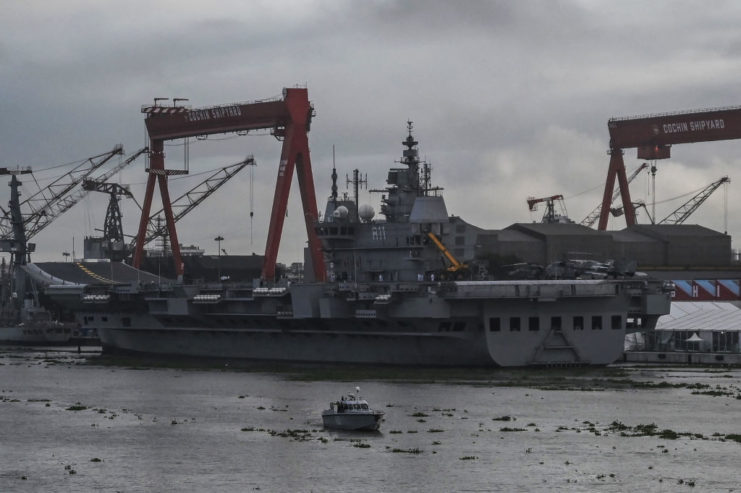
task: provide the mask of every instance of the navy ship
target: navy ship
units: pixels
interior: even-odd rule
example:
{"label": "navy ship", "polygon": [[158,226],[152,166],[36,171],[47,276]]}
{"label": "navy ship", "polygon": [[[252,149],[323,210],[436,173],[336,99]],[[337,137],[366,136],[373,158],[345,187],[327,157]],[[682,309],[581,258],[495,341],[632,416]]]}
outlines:
{"label": "navy ship", "polygon": [[325,212],[314,228],[322,244],[327,281],[226,283],[141,282],[85,284],[76,288],[48,286],[45,293],[75,311],[81,326],[97,329],[104,351],[283,361],[408,365],[473,366],[604,365],[621,358],[627,326],[650,330],[660,316],[669,312],[671,284],[641,276],[610,271],[568,279],[494,279],[457,258],[448,247],[465,222],[448,214],[441,188],[431,186],[429,165],[421,161],[410,121],[399,166],[390,168],[381,200],[381,220],[370,205],[359,206],[357,197],[338,196],[335,171]]}

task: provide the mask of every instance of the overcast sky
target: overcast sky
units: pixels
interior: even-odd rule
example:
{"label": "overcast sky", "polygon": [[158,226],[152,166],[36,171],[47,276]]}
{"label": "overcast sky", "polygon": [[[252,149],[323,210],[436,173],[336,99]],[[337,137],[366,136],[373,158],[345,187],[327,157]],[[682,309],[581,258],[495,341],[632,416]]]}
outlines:
{"label": "overcast sky", "polygon": [[[367,174],[369,188],[383,188],[388,167],[400,158],[407,119],[413,120],[421,155],[433,165],[433,184],[444,187],[448,212],[482,228],[502,229],[513,223],[540,220],[543,211],[528,212],[526,198],[563,194],[569,216],[580,222],[601,200],[609,160],[607,121],[613,117],[740,105],[741,3],[734,1],[501,1],[475,2],[427,1],[221,1],[211,2],[130,0],[126,2],[5,0],[0,18],[0,167],[31,166],[40,185],[54,179],[64,168],[46,169],[107,151],[120,142],[128,155],[145,145],[144,119],[139,109],[156,97],[184,97],[196,108],[279,96],[283,87],[306,86],[316,112],[309,138],[320,212],[329,193],[333,144],[342,191],[353,168]],[[181,244],[196,244],[216,255],[215,236],[223,235],[222,247],[232,254],[263,253],[281,145],[271,136],[213,137],[190,146],[190,178],[171,181],[171,196],[176,197],[205,177],[197,174],[255,155],[254,196],[250,201],[250,176],[244,171],[177,225]],[[687,221],[732,234],[737,249],[741,235],[739,179],[741,141],[675,145],[671,159],[658,162],[654,199],[647,174],[635,179],[631,188],[633,198],[656,204],[656,215],[663,218],[706,185],[728,174],[732,184],[719,190]],[[37,260],[62,260],[65,249],[81,255],[83,237],[102,227],[108,197],[94,192],[36,236]],[[295,178],[278,261],[300,261],[306,237]],[[144,160],[140,159],[115,178],[130,185],[140,202],[143,197]],[[135,235],[140,214],[133,202],[123,201],[125,233]],[[181,148],[167,147],[167,167],[183,167]],[[624,155],[628,172],[640,165],[633,148]],[[379,195],[362,192],[361,201],[379,209]],[[38,189],[27,177],[23,189],[26,197]],[[11,194],[3,182],[0,199],[4,208]],[[610,229],[623,229],[625,222],[611,218]],[[638,222],[647,222],[646,213],[639,211]],[[162,205],[156,194],[153,211]]]}

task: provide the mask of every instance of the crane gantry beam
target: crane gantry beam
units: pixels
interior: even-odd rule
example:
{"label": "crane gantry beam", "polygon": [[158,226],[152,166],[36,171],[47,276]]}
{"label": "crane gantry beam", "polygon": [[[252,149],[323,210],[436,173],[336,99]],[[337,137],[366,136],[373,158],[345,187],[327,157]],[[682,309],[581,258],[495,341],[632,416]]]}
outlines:
{"label": "crane gantry beam", "polygon": [[608,121],[608,128],[610,136],[610,161],[600,213],[598,230],[606,230],[615,182],[617,177],[627,225],[632,227],[636,222],[634,209],[630,196],[623,158],[623,148],[637,148],[637,158],[650,160],[670,158],[671,145],[678,144],[736,139],[741,138],[741,106],[697,111],[624,118],[613,118]]}

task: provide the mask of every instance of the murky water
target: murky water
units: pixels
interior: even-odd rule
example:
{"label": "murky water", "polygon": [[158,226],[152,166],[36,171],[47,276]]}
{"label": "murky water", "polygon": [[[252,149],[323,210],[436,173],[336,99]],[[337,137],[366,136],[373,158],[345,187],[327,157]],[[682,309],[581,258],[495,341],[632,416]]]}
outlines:
{"label": "murky water", "polygon": [[[96,352],[50,351],[0,347],[0,491],[165,491],[362,492],[417,491],[525,491],[741,491],[741,445],[732,434],[741,434],[741,369],[631,368],[518,371],[496,370],[421,370],[378,368],[239,368],[208,365],[192,368],[152,366],[149,362],[100,359]],[[323,431],[320,413],[333,400],[357,386],[373,406],[387,413],[378,434]]]}

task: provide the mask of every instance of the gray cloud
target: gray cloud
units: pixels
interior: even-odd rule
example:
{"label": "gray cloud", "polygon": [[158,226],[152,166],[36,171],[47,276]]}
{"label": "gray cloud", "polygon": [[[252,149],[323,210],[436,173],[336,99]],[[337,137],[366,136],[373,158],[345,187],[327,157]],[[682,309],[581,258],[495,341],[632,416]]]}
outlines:
{"label": "gray cloud", "polygon": [[[32,165],[36,169],[84,158],[123,143],[129,153],[144,145],[143,118],[138,108],[156,96],[189,97],[194,107],[279,96],[283,87],[306,84],[317,112],[310,138],[319,209],[328,193],[333,144],[341,177],[356,167],[367,173],[370,187],[382,188],[387,169],[400,155],[406,119],[414,119],[421,152],[433,165],[435,183],[445,187],[449,211],[483,227],[498,227],[533,219],[524,203],[528,195],[564,194],[570,215],[579,220],[599,202],[607,166],[607,121],[609,117],[734,105],[739,72],[741,7],[735,2],[679,2],[505,1],[483,2],[413,1],[222,2],[208,6],[187,2],[131,2],[112,4],[79,0],[66,2],[9,2],[0,21],[0,149],[2,165]],[[247,174],[238,177],[181,223],[180,240],[214,250],[213,237],[222,233],[231,252],[263,251],[280,146],[270,136],[196,142],[191,148],[192,173],[236,162],[249,152],[255,154],[255,214],[250,245]],[[657,178],[657,201],[691,191],[739,168],[737,141],[675,146]],[[75,233],[77,246],[102,223],[106,197],[91,196],[38,236],[39,258],[58,258]],[[299,259],[304,236],[299,199],[293,194],[280,256],[285,262]],[[715,229],[723,229],[723,202],[720,190],[691,219]],[[143,194],[143,163],[137,162],[118,177]],[[125,227],[133,235],[138,221],[137,210],[124,203]],[[732,211],[741,204],[732,181],[727,200]],[[648,199],[646,181],[637,179],[634,195]],[[741,220],[728,217],[729,233],[741,234]],[[188,188],[185,180],[172,182],[174,196]],[[635,150],[626,152],[627,167],[636,167]],[[172,148],[167,162],[181,167]],[[377,206],[378,197],[364,194],[363,199]],[[667,213],[679,203],[660,203]]]}

